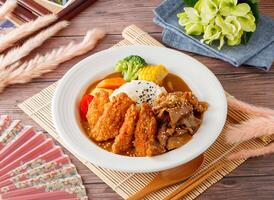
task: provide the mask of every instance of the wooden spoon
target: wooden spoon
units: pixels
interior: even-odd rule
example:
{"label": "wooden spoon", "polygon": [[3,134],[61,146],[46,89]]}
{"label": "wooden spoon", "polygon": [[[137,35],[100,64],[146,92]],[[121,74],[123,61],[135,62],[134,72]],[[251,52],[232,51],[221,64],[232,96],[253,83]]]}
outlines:
{"label": "wooden spoon", "polygon": [[202,165],[204,158],[203,154],[192,160],[187,163],[171,169],[162,171],[147,185],[141,190],[132,196],[127,199],[128,200],[138,200],[153,192],[157,191],[168,186],[181,182],[186,179],[193,175],[196,170]]}

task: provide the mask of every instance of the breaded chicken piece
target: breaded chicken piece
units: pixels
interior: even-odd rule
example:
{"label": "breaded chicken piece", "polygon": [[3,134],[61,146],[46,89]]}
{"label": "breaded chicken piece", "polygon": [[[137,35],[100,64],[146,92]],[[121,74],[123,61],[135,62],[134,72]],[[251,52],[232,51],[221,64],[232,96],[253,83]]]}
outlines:
{"label": "breaded chicken piece", "polygon": [[123,124],[119,131],[119,135],[117,135],[114,142],[112,146],[112,151],[115,153],[121,153],[126,151],[132,147],[133,145],[134,133],[135,129],[139,116],[139,110],[137,106],[133,104],[127,111],[125,117]]}
{"label": "breaded chicken piece", "polygon": [[104,109],[104,107],[109,101],[109,96],[108,92],[104,91],[100,91],[96,93],[95,92],[94,98],[90,104],[89,105],[87,115],[86,115],[89,126],[92,130],[94,128],[99,118],[103,113]]}
{"label": "breaded chicken piece", "polygon": [[158,145],[156,141],[157,127],[157,123],[156,118],[155,118],[151,108],[148,104],[144,103],[141,105],[141,109],[138,122],[137,123],[135,133],[135,141],[134,143],[137,156],[150,156],[162,153],[164,150]]}
{"label": "breaded chicken piece", "polygon": [[105,105],[104,111],[102,115],[99,119],[94,128],[90,131],[90,135],[94,140],[99,141],[106,141],[113,138],[119,134],[119,131],[123,123],[125,115],[128,109],[134,103],[125,93],[121,93],[116,96],[113,97],[112,101],[111,101]]}

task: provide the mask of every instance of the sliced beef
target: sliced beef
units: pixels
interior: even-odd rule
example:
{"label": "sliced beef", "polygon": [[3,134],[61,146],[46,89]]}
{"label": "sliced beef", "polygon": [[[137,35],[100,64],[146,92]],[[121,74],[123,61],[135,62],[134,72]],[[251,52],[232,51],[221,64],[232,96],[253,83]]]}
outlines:
{"label": "sliced beef", "polygon": [[157,138],[161,146],[166,147],[166,143],[168,138],[173,135],[174,131],[174,128],[168,127],[168,123],[165,123],[161,125],[158,131],[158,133]]}
{"label": "sliced beef", "polygon": [[208,106],[207,103],[199,102],[197,98],[190,92],[176,92],[172,93],[168,93],[162,94],[155,100],[153,107],[153,111],[160,125],[158,129],[158,134],[157,138],[161,145],[167,149],[173,149],[178,147],[184,144],[187,139],[185,138],[190,138],[197,130],[202,122],[201,118],[202,114],[206,111]]}
{"label": "sliced beef", "polygon": [[184,127],[188,128],[189,133],[192,135],[197,131],[202,121],[202,120],[197,118],[192,114],[189,115],[189,116],[185,118],[181,118],[181,119],[178,123],[177,125],[180,127]]}

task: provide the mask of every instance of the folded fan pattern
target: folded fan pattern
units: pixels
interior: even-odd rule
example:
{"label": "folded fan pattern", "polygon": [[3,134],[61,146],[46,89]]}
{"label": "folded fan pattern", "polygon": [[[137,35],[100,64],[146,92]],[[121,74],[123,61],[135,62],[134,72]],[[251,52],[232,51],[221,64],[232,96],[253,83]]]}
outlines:
{"label": "folded fan pattern", "polygon": [[71,162],[68,156],[64,154],[61,148],[55,144],[51,138],[47,138],[45,134],[41,132],[35,132],[31,126],[24,126],[20,120],[12,120],[8,115],[1,115],[0,118],[0,199],[5,200],[20,200],[24,199],[33,200],[44,200],[48,199],[61,200],[83,200],[87,199],[85,188],[75,166]]}

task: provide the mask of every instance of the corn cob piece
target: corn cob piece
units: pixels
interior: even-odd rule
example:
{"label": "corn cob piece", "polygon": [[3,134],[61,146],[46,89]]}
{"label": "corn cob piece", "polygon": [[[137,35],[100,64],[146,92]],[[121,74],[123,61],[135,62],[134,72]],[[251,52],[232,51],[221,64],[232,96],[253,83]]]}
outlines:
{"label": "corn cob piece", "polygon": [[151,81],[159,85],[161,85],[164,79],[168,74],[168,70],[162,65],[148,65],[148,66],[141,68],[138,73],[138,79],[141,80]]}

